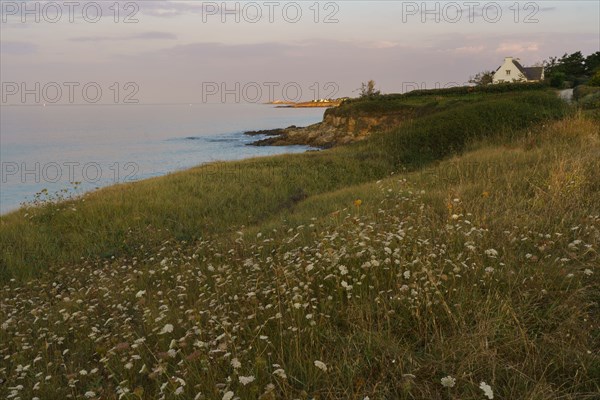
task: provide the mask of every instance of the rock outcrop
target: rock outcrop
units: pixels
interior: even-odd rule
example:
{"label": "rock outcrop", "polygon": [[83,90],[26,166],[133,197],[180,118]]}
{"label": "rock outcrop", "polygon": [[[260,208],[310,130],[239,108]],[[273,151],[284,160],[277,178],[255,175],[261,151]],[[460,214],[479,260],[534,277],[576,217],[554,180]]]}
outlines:
{"label": "rock outcrop", "polygon": [[334,109],[327,109],[322,122],[305,127],[292,126],[288,128],[246,132],[249,135],[266,135],[270,137],[254,142],[250,145],[265,146],[307,145],[313,147],[326,148],[363,140],[374,132],[385,131],[399,126],[413,117],[412,113],[407,113],[405,109],[401,112],[348,114],[339,112]]}

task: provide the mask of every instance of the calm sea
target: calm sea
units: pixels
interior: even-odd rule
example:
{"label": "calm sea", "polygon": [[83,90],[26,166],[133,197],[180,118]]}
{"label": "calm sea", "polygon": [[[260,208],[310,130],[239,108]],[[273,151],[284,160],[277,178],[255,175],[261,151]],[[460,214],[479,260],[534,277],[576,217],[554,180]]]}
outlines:
{"label": "calm sea", "polygon": [[284,127],[291,125],[305,126],[322,120],[324,109],[291,109],[255,104],[199,104],[195,105],[141,105],[129,106],[117,105],[95,106],[0,106],[0,155],[2,171],[0,197],[0,212],[4,213],[18,208],[21,203],[31,201],[35,194],[45,189],[52,193],[71,188],[71,181],[82,182],[78,192],[86,191],[112,184],[158,176],[209,162],[232,160],[276,154],[302,152],[309,149],[304,146],[274,147],[246,146],[250,142],[261,138],[244,136],[243,131]]}

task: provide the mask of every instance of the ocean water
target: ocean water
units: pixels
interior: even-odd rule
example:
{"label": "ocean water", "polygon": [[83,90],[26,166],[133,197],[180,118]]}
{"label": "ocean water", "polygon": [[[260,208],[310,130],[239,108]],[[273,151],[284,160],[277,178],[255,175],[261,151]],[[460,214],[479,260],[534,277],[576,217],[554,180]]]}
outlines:
{"label": "ocean water", "polygon": [[243,135],[244,131],[285,127],[292,125],[303,126],[321,121],[324,109],[294,109],[255,104],[189,104],[183,105],[95,105],[75,106],[0,106],[0,158],[2,175],[0,181],[0,213],[17,209],[21,203],[32,201],[36,193],[46,188],[50,194],[74,187],[70,182],[81,182],[78,193],[113,184],[163,175],[209,162],[232,160],[285,153],[305,152],[310,148],[303,146],[271,147],[254,147],[246,144],[261,138]]}

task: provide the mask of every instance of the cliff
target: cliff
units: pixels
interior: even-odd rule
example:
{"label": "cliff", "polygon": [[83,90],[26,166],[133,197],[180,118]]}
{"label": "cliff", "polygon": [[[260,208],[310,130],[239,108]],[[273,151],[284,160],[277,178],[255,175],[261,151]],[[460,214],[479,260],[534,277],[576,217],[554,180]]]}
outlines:
{"label": "cliff", "polygon": [[396,127],[420,114],[422,107],[399,107],[393,110],[385,111],[378,111],[350,112],[349,107],[342,105],[342,106],[326,110],[322,122],[305,127],[291,126],[287,128],[246,132],[247,135],[266,135],[270,137],[252,143],[252,145],[263,146],[308,145],[315,147],[326,148],[363,140],[374,132],[385,131]]}

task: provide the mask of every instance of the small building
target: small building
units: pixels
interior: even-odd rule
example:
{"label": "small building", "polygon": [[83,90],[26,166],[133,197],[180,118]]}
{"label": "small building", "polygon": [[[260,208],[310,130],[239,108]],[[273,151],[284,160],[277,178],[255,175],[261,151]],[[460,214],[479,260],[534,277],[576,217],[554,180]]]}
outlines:
{"label": "small building", "polygon": [[493,83],[496,84],[501,83],[524,82],[538,82],[544,79],[544,67],[523,67],[520,63],[518,58],[506,57],[503,64],[497,69],[493,76]]}

